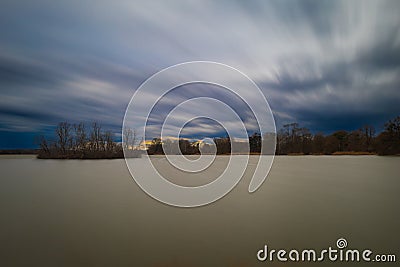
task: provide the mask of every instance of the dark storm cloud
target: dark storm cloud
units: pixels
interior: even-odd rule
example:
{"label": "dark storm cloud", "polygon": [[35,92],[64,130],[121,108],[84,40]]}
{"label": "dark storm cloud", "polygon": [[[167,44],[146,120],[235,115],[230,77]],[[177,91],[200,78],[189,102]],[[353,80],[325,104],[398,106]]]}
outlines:
{"label": "dark storm cloud", "polygon": [[358,67],[364,67],[373,71],[379,70],[383,70],[398,69],[400,65],[400,46],[399,41],[400,29],[399,27],[395,27],[390,30],[385,39],[375,40],[375,45],[369,50],[365,51],[359,55],[358,61],[354,62],[360,66]]}
{"label": "dark storm cloud", "polygon": [[[373,124],[379,128],[383,127],[383,122],[394,117],[400,113],[399,103],[400,99],[400,44],[395,40],[399,35],[390,35],[386,40],[379,40],[368,49],[356,54],[354,58],[350,60],[346,58],[337,60],[334,64],[329,64],[319,67],[319,74],[306,77],[293,77],[291,73],[282,68],[280,72],[276,74],[276,81],[260,82],[263,87],[268,88],[267,92],[271,93],[271,102],[272,108],[278,110],[283,107],[284,112],[296,115],[288,118],[283,118],[281,122],[287,122],[295,120],[316,130],[325,131],[331,131],[337,129],[351,130],[366,124]],[[304,62],[304,68],[309,69],[308,63]]]}
{"label": "dark storm cloud", "polygon": [[18,129],[26,130],[26,128],[21,128],[20,124],[31,125],[34,131],[40,130],[41,126],[54,125],[61,120],[78,121],[91,121],[98,120],[108,125],[112,125],[115,130],[119,130],[125,106],[121,106],[121,102],[130,97],[129,89],[140,84],[143,75],[129,69],[103,61],[83,58],[84,62],[65,60],[61,64],[17,59],[0,59],[2,97],[0,111],[3,116],[1,126],[3,130],[14,131]]}
{"label": "dark storm cloud", "polygon": [[[276,111],[279,125],[292,121],[297,121],[315,131],[324,131],[329,132],[339,129],[353,130],[366,124],[371,124],[381,129],[384,121],[400,114],[400,108],[398,104],[400,100],[400,45],[399,20],[395,13],[399,11],[399,6],[394,2],[353,2],[343,3],[336,1],[329,1],[335,3],[331,10],[322,8],[325,4],[315,6],[303,13],[307,14],[306,18],[317,37],[316,41],[324,50],[323,54],[315,53],[305,59],[301,51],[291,55],[293,60],[285,57],[283,61],[287,60],[292,63],[277,64],[276,70],[273,74],[274,79],[259,82],[270,96],[271,107]],[[303,10],[307,10],[308,3],[303,2]],[[322,23],[320,14],[326,15]],[[325,24],[333,19],[336,23]],[[335,39],[340,41],[335,46]],[[337,32],[340,28],[344,32]],[[313,9],[319,9],[318,13]],[[330,12],[333,10],[342,12]]]}
{"label": "dark storm cloud", "polygon": [[[369,123],[379,126],[386,120],[400,114],[400,31],[400,5],[398,1],[306,1],[209,1],[193,2],[171,1],[119,1],[115,3],[104,1],[2,1],[0,11],[0,147],[17,147],[24,142],[17,139],[50,131],[58,121],[97,121],[119,133],[125,109],[134,90],[148,77],[161,69],[180,62],[195,60],[210,60],[228,64],[244,72],[260,86],[270,103],[279,126],[285,123],[297,121],[315,131],[332,131],[336,129],[353,129]],[[202,89],[204,93],[238,106],[235,100],[218,91]],[[169,108],[173,101],[160,106],[151,122],[156,123]],[[173,96],[174,101],[201,94],[189,90]],[[243,111],[243,119],[251,123],[251,115]]]}

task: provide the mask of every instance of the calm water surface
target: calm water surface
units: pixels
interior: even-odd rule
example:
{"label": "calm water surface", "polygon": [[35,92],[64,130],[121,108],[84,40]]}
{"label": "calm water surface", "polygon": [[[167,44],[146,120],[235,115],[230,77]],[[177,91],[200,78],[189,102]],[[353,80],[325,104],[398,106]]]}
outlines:
{"label": "calm water surface", "polygon": [[[400,215],[399,211],[400,195],[400,157],[354,156],[307,156],[277,157],[266,181],[255,194],[247,193],[250,176],[246,175],[235,189],[224,198],[208,206],[191,209],[175,208],[160,203],[143,193],[132,179],[123,160],[38,160],[31,156],[0,156],[1,175],[0,182],[0,266],[293,266],[309,266],[310,264],[293,263],[257,262],[256,254],[265,244],[275,249],[333,248],[337,239],[343,237],[347,239],[349,247],[363,249],[368,248],[376,252],[396,254],[400,260]],[[312,264],[312,266],[333,265],[327,262]],[[225,158],[216,158],[223,165]],[[381,266],[396,266],[387,262]]]}

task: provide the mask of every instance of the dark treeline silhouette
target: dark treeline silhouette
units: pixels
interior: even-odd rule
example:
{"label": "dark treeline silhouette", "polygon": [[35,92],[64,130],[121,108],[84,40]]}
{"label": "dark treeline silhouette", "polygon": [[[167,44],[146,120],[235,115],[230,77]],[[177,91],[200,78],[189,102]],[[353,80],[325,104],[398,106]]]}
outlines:
{"label": "dark treeline silhouette", "polygon": [[376,135],[374,127],[368,125],[354,131],[349,132],[342,130],[337,131],[329,135],[318,133],[314,135],[306,128],[301,127],[296,123],[287,124],[278,132],[277,139],[277,154],[285,155],[288,154],[365,154],[392,155],[400,154],[400,115],[394,119],[387,122],[384,126],[384,130],[378,135]]}
{"label": "dark treeline silhouette", "polygon": [[[214,154],[214,152],[219,155],[233,154],[254,153],[261,153],[261,134],[255,133],[249,137],[249,146],[246,145],[246,142],[238,140],[239,141],[233,141],[228,137],[217,137],[213,138],[213,144],[205,143],[201,143],[197,141],[191,142],[186,139],[180,139],[177,141],[173,141],[168,139],[162,142],[161,138],[154,138],[149,146],[147,151],[149,155],[162,154],[179,154],[178,147],[182,154],[189,155],[193,155],[202,153],[207,154]],[[179,142],[177,147],[176,142]]]}
{"label": "dark treeline silhouette", "polygon": [[[340,130],[328,135],[320,133],[312,134],[309,129],[300,126],[296,123],[287,124],[275,134],[266,134],[262,137],[258,132],[249,136],[248,148],[243,141],[233,141],[228,137],[213,138],[213,144],[196,142],[191,142],[185,138],[177,141],[166,140],[162,142],[160,138],[154,138],[147,147],[148,155],[165,154],[178,154],[179,150],[186,155],[215,152],[220,155],[234,153],[243,153],[248,152],[258,154],[274,154],[273,145],[276,138],[276,155],[288,155],[292,154],[307,155],[312,154],[316,155],[365,154],[392,155],[400,155],[400,115],[394,119],[385,123],[383,131],[377,135],[374,128],[368,125],[351,132]],[[50,140],[43,137],[38,138],[40,147],[37,158],[77,159],[123,158],[124,154],[128,157],[137,157],[145,151],[140,149],[143,143],[143,139],[138,143],[136,131],[126,128],[123,132],[124,141],[123,145],[114,141],[114,134],[110,131],[104,131],[98,123],[92,123],[90,128],[81,123],[71,124],[63,121],[55,128],[55,140]]]}
{"label": "dark treeline silhouette", "polygon": [[[191,142],[186,139],[172,140],[168,139],[162,142],[160,138],[154,138],[149,145],[147,151],[149,155],[171,154],[173,155],[179,154],[179,152],[185,155],[193,155],[200,154],[200,152],[207,154],[212,154],[214,151],[213,145],[205,143],[200,144],[199,142]],[[213,141],[217,150],[217,154],[229,154],[231,151],[231,143],[229,137],[220,137],[218,138],[214,138]],[[178,144],[175,143],[178,142]]]}
{"label": "dark treeline silhouette", "polygon": [[43,136],[39,137],[39,148],[38,158],[69,159],[85,159],[114,158],[123,158],[123,151],[122,146],[114,141],[114,135],[111,131],[103,130],[99,124],[95,122],[91,124],[91,127],[86,127],[84,123],[75,124],[71,124],[67,122],[60,122],[55,130],[55,140],[51,140],[47,139]]}
{"label": "dark treeline silhouette", "polygon": [[[297,123],[286,124],[278,132],[276,136],[276,155],[289,155],[293,154],[306,155],[312,154],[317,155],[330,155],[351,154],[358,155],[367,154],[390,155],[396,155],[400,154],[400,115],[394,119],[389,121],[384,126],[384,130],[377,136],[374,127],[367,125],[357,130],[349,132],[343,130],[339,130],[329,135],[325,135],[321,133],[312,134],[309,129],[302,127]],[[273,146],[274,134],[266,134],[263,139],[259,133],[253,133],[249,138],[249,145],[250,153],[273,154]],[[179,146],[183,154],[200,154],[199,143],[181,139],[179,142]],[[227,137],[213,139],[218,154],[227,154],[231,153],[231,140]],[[148,147],[148,154],[164,154],[162,141],[156,137]],[[168,151],[167,153],[175,154],[174,152]],[[164,148],[168,146],[164,143]],[[207,149],[202,150],[207,152]]]}
{"label": "dark treeline silhouette", "polygon": [[381,155],[400,155],[400,115],[394,119],[389,121],[385,125],[385,130],[376,137],[375,140],[372,140],[377,153]]}

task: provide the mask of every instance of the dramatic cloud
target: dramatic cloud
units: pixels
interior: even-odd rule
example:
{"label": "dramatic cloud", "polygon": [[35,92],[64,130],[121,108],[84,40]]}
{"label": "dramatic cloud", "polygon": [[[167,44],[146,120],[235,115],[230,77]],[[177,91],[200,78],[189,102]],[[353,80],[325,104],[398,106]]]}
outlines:
{"label": "dramatic cloud", "polygon": [[[170,65],[193,60],[209,60],[228,64],[244,72],[258,84],[269,101],[279,127],[285,123],[296,121],[313,130],[329,132],[338,129],[355,129],[367,123],[375,125],[379,129],[384,121],[400,114],[400,12],[400,2],[394,1],[162,1],[37,1],[3,1],[0,5],[0,148],[33,147],[33,136],[40,134],[50,135],[58,121],[97,121],[116,132],[120,132],[125,109],[135,89],[152,74]],[[156,125],[173,105],[191,97],[207,95],[227,102],[240,110],[242,119],[254,128],[252,116],[237,99],[206,86],[173,94],[160,103],[151,118],[151,124]],[[186,133],[193,135],[195,131],[207,129],[206,122],[199,120],[191,123]]]}

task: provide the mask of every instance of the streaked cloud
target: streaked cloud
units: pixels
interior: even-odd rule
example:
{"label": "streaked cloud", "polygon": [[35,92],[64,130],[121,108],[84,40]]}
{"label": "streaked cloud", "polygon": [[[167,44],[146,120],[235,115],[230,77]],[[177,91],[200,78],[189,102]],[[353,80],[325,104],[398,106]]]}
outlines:
{"label": "streaked cloud", "polygon": [[[17,147],[25,135],[17,134],[14,140],[12,133],[49,134],[54,124],[60,121],[97,121],[119,133],[125,109],[134,90],[153,73],[176,63],[195,60],[207,60],[225,63],[243,71],[259,85],[269,101],[279,126],[288,122],[297,121],[315,131],[330,131],[341,128],[350,130],[369,123],[379,126],[388,119],[400,114],[400,31],[400,3],[395,1],[159,1],[40,1],[2,1],[0,11],[0,91],[0,147]],[[199,90],[189,88],[187,92],[173,94],[160,103],[151,118],[155,126],[177,101],[200,95]],[[208,93],[237,107],[241,105],[236,99],[205,87],[201,91],[201,95]],[[250,125],[253,119],[244,108],[241,117]],[[191,128],[202,127],[200,121]]]}

